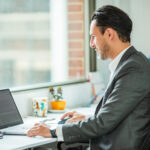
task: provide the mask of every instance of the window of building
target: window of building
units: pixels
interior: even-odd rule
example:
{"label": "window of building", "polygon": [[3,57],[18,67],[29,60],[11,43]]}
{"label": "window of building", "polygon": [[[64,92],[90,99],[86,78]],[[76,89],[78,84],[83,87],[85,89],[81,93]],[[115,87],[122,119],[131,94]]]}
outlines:
{"label": "window of building", "polygon": [[6,0],[1,0],[0,9],[0,88],[7,88],[23,86],[49,82],[59,82],[70,81],[78,79],[82,79],[86,77],[86,71],[85,46],[85,17],[85,4],[84,0]]}

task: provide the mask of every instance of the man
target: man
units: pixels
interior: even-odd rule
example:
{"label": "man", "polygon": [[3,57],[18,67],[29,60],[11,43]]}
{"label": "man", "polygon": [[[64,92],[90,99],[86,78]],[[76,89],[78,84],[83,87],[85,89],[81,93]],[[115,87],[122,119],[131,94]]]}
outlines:
{"label": "man", "polygon": [[116,7],[107,5],[100,8],[93,13],[90,29],[91,38],[90,42],[90,46],[95,49],[102,59],[110,59],[112,60],[109,66],[111,73],[110,80],[106,90],[103,97],[96,108],[95,115],[91,117],[87,118],[83,115],[76,112],[70,112],[63,115],[61,119],[66,118],[64,117],[68,116],[72,118],[67,121],[68,123],[58,127],[55,132],[49,131],[49,128],[44,125],[36,125],[28,132],[28,136],[32,136],[39,135],[46,137],[58,136],[58,140],[63,141],[67,143],[80,142],[89,140],[90,150],[141,150],[144,143],[150,132],[150,65],[146,57],[142,53],[137,51],[130,43],[130,35],[132,28],[132,22],[128,15],[124,12]]}

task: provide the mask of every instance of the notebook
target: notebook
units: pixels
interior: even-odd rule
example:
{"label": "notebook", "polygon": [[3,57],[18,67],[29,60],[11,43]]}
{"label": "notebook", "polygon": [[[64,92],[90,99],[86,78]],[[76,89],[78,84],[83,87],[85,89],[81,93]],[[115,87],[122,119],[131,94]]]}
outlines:
{"label": "notebook", "polygon": [[26,126],[23,122],[22,118],[18,110],[14,100],[11,93],[9,89],[3,89],[5,90],[0,90],[0,131],[5,135],[26,135],[28,130]]}

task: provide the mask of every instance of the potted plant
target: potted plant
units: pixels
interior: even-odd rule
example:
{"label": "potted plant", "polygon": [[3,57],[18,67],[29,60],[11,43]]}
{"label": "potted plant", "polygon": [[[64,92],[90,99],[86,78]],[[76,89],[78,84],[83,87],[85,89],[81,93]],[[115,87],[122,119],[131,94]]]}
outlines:
{"label": "potted plant", "polygon": [[64,110],[66,105],[66,101],[63,100],[62,93],[62,88],[60,87],[58,87],[56,91],[55,91],[53,87],[49,87],[49,91],[52,96],[52,100],[50,102],[52,110]]}

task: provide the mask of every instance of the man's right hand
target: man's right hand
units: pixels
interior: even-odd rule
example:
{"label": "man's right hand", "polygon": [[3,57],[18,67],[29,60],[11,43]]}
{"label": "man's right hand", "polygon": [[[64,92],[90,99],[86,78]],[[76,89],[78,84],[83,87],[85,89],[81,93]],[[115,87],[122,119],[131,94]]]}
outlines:
{"label": "man's right hand", "polygon": [[71,118],[67,120],[66,123],[78,122],[79,121],[87,119],[86,118],[86,116],[78,112],[74,111],[70,112],[68,112],[63,115],[60,119],[62,120],[66,117],[67,117]]}
{"label": "man's right hand", "polygon": [[28,131],[27,136],[31,137],[36,136],[42,136],[46,138],[52,138],[52,136],[50,132],[50,127],[43,123],[37,123],[33,126],[35,127],[33,127]]}

